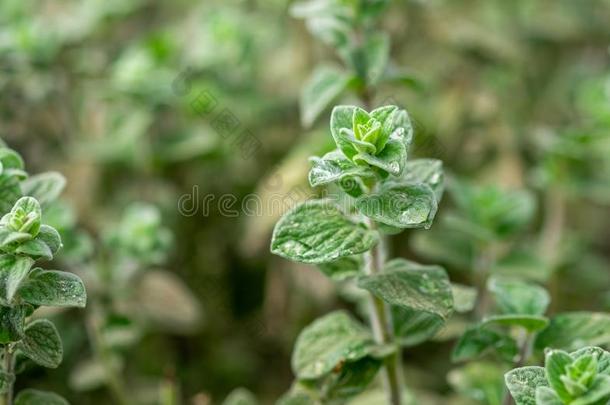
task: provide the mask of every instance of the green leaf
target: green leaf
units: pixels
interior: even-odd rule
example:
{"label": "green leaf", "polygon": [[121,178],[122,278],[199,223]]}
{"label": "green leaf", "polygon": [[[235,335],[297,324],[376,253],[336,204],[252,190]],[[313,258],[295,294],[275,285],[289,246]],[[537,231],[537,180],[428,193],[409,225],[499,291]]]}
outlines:
{"label": "green leaf", "polygon": [[322,392],[324,392],[326,400],[345,400],[357,395],[366,390],[376,376],[382,364],[382,361],[369,357],[365,357],[356,361],[346,363],[340,367],[340,371],[331,373],[322,386]]}
{"label": "green leaf", "polygon": [[4,344],[21,340],[24,334],[24,321],[28,311],[27,307],[23,305],[16,305],[18,306],[8,307],[4,306],[0,307],[0,344]]}
{"label": "green leaf", "polygon": [[426,341],[437,334],[445,324],[443,318],[435,314],[410,310],[402,307],[392,306],[392,317],[396,342],[403,347],[409,347],[417,345]]}
{"label": "green leaf", "polygon": [[40,228],[40,231],[37,238],[46,244],[53,255],[57,253],[62,246],[61,237],[56,229],[48,225],[42,224]]}
{"label": "green leaf", "polygon": [[68,401],[56,394],[51,392],[43,391],[32,389],[24,389],[19,393],[15,399],[15,405],[69,405]]}
{"label": "green leaf", "polygon": [[32,176],[22,182],[21,187],[24,195],[33,197],[39,202],[41,206],[46,207],[52,202],[56,200],[64,189],[66,184],[66,180],[64,176],[57,172],[47,172]]}
{"label": "green leaf", "polygon": [[319,269],[327,276],[336,281],[340,281],[360,275],[363,264],[363,256],[358,255],[341,258],[333,262],[323,263],[319,265]]}
{"label": "green leaf", "polygon": [[456,312],[463,313],[473,310],[476,303],[477,295],[477,289],[472,287],[454,283],[452,283],[452,291],[453,295],[454,309]]}
{"label": "green leaf", "polygon": [[384,188],[378,193],[359,197],[356,202],[356,206],[362,214],[376,221],[391,226],[399,228],[429,228],[431,225],[438,208],[438,204],[433,192],[430,187],[424,184],[418,185],[409,185]]}
{"label": "green leaf", "polygon": [[248,390],[244,388],[237,388],[232,391],[223,402],[222,405],[257,405],[258,402],[255,396]]}
{"label": "green leaf", "polygon": [[571,405],[597,405],[606,404],[610,399],[610,376],[606,375],[598,375],[594,380],[592,385],[586,393],[578,398],[569,403]]}
{"label": "green leaf", "polygon": [[372,338],[367,329],[344,311],[335,311],[318,319],[304,329],[297,339],[292,357],[292,369],[298,379],[317,379],[331,372],[339,364],[356,361],[365,357],[370,353],[374,345]]}
{"label": "green leaf", "polygon": [[563,405],[563,403],[557,395],[551,388],[547,387],[537,387],[535,394],[535,405]]}
{"label": "green leaf", "polygon": [[6,304],[11,303],[16,292],[28,273],[31,267],[34,262],[31,258],[23,256],[6,255],[0,255],[0,300]]}
{"label": "green leaf", "polygon": [[330,123],[331,133],[337,146],[348,159],[352,159],[358,152],[355,147],[352,140],[346,131],[341,131],[346,128],[351,129],[353,116],[356,107],[341,105],[336,107],[332,110]]}
{"label": "green leaf", "polygon": [[484,318],[481,324],[484,326],[490,325],[513,326],[521,327],[530,332],[533,332],[541,330],[548,326],[549,322],[548,318],[542,316],[526,315],[495,315]]}
{"label": "green leaf", "polygon": [[26,281],[24,281],[18,291],[18,295],[25,301],[31,304],[46,306],[75,307],[85,307],[86,303],[87,297],[84,285],[80,278],[74,274],[60,271],[46,271],[37,267],[31,271]]}
{"label": "green leaf", "polygon": [[535,397],[537,388],[540,387],[547,387],[548,385],[545,374],[545,369],[541,367],[531,366],[513,369],[505,374],[505,383],[517,405],[537,405]]}
{"label": "green leaf", "polygon": [[363,46],[367,69],[366,74],[367,80],[371,86],[379,82],[385,71],[390,55],[390,41],[388,35],[382,32],[379,32],[368,36],[366,42]]}
{"label": "green leaf", "polygon": [[573,359],[578,359],[583,356],[590,355],[596,359],[597,363],[597,371],[599,374],[610,375],[610,353],[598,347],[585,347],[569,354]]}
{"label": "green leaf", "polygon": [[37,239],[32,239],[21,244],[16,248],[14,252],[18,254],[28,255],[29,256],[36,259],[53,260],[53,254],[50,248],[42,239],[36,238]]}
{"label": "green leaf", "polygon": [[571,312],[557,315],[551,318],[549,326],[538,334],[535,343],[535,349],[542,350],[547,347],[568,350],[574,350],[586,345],[595,346],[602,346],[610,343],[610,314],[605,313],[587,312]]}
{"label": "green leaf", "polygon": [[393,135],[388,141],[382,151],[376,154],[361,152],[354,155],[352,159],[358,164],[362,164],[365,163],[378,168],[395,176],[399,176],[403,173],[407,159],[407,147],[403,140],[398,137]]}
{"label": "green leaf", "polygon": [[285,214],[275,226],[271,243],[271,252],[288,259],[299,262],[316,264],[330,262],[346,256],[351,256],[368,251],[378,242],[377,232],[367,229],[364,225],[354,222],[345,216],[335,204],[327,200],[313,200],[299,205]]}
{"label": "green leaf", "polygon": [[312,163],[312,167],[309,173],[309,181],[312,187],[340,181],[346,178],[351,178],[355,176],[365,178],[372,178],[376,175],[367,167],[356,165],[350,160],[339,150],[335,150],[326,154],[321,158],[313,157],[309,159]]}
{"label": "green leaf", "polygon": [[11,210],[11,212],[5,215],[0,222],[0,224],[5,226],[12,231],[17,232],[27,233],[34,237],[38,235],[41,223],[41,207],[37,200],[31,197],[21,197],[15,204]]}
{"label": "green leaf", "polygon": [[507,335],[479,326],[476,326],[467,330],[459,339],[452,353],[452,361],[456,362],[469,360],[477,358],[491,351],[496,351],[505,361],[512,361],[518,352],[518,348],[514,339]]}
{"label": "green leaf", "polygon": [[304,86],[300,96],[300,112],[302,124],[307,127],[311,126],[323,111],[328,107],[330,103],[344,91],[350,79],[349,75],[341,69],[333,66],[317,66],[312,75]]}
{"label": "green leaf", "polygon": [[358,279],[358,286],[369,291],[389,304],[415,311],[421,311],[434,314],[445,320],[452,314],[453,302],[453,297],[450,282],[444,269],[438,266],[422,265],[402,259],[395,259],[388,262],[381,273],[363,276]]}
{"label": "green leaf", "polygon": [[412,185],[425,184],[429,186],[433,191],[437,201],[440,202],[444,191],[444,177],[442,161],[435,159],[416,159],[407,161],[403,173],[400,177],[390,177],[385,184],[392,185]]}
{"label": "green leaf", "polygon": [[572,396],[568,391],[561,378],[562,375],[566,374],[566,369],[574,360],[568,353],[560,350],[550,350],[546,352],[545,361],[545,369],[546,377],[550,386],[557,394],[561,400],[568,403],[572,400]]}
{"label": "green leaf", "polygon": [[61,363],[63,356],[63,349],[61,339],[53,323],[44,319],[32,321],[25,329],[25,336],[17,345],[17,349],[24,355],[40,365],[50,368],[55,368]]}
{"label": "green leaf", "polygon": [[540,315],[544,314],[550,302],[550,298],[547,291],[543,288],[535,284],[513,279],[495,277],[491,277],[488,282],[488,289],[494,296],[496,304],[501,313],[511,315],[515,314],[534,315]]}
{"label": "green leaf", "polygon": [[315,400],[309,392],[296,390],[291,389],[290,391],[280,397],[276,403],[276,405],[318,405],[319,402]]}
{"label": "green leaf", "polygon": [[[453,370],[448,375],[448,380],[452,388],[457,392],[473,400],[463,404],[490,404],[498,405],[502,403],[502,399],[504,395],[504,387],[502,381],[503,369],[500,365],[489,362],[472,362]],[[419,405],[420,402],[413,403]]]}

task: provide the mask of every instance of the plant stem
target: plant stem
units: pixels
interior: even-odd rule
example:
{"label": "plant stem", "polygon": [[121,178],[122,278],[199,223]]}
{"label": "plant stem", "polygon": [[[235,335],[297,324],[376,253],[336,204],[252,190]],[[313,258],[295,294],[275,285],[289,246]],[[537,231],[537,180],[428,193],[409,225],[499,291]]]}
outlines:
{"label": "plant stem", "polygon": [[[379,298],[369,293],[369,316],[374,337],[377,343],[382,344],[391,344],[393,340],[392,321],[390,312],[388,306]],[[392,405],[400,405],[402,398],[402,368],[400,347],[396,347],[396,351],[386,359],[384,367],[384,384],[388,398],[388,403]],[[378,273],[381,269],[385,260],[385,242],[382,235],[380,241],[366,256],[365,273],[369,275]],[[372,229],[376,229],[376,224],[371,220],[367,218],[367,225]]]}
{"label": "plant stem", "polygon": [[15,375],[14,371],[15,363],[15,358],[14,358],[12,345],[10,343],[5,346],[4,357],[4,371],[8,374],[8,379],[4,403],[7,405],[13,405],[14,401],[14,383]]}
{"label": "plant stem", "polygon": [[487,287],[487,279],[489,275],[489,272],[495,261],[495,249],[493,244],[481,244],[477,249],[477,255],[473,264],[474,269],[475,283],[478,289],[479,302],[476,308],[476,312],[477,318],[482,318],[487,312],[490,302]]}
{"label": "plant stem", "polygon": [[96,358],[102,365],[104,369],[106,379],[106,383],[119,405],[129,405],[133,403],[130,399],[117,373],[110,354],[103,340],[100,323],[100,312],[96,304],[92,302],[90,312],[87,316],[86,321],[87,331],[92,349]]}

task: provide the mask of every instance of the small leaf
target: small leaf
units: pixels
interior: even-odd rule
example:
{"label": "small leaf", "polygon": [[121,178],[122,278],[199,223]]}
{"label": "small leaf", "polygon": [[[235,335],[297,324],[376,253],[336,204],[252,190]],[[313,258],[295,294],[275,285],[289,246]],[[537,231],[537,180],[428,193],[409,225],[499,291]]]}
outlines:
{"label": "small leaf", "polygon": [[382,361],[369,357],[365,357],[356,361],[343,364],[338,372],[333,371],[326,379],[320,390],[325,393],[325,398],[330,401],[343,401],[359,394],[367,389],[377,374],[382,364]]}
{"label": "small leaf", "polygon": [[386,183],[389,185],[411,185],[426,184],[431,188],[435,195],[437,201],[441,200],[444,190],[444,177],[442,161],[435,159],[417,159],[407,161],[403,173],[400,177],[390,177]]}
{"label": "small leaf", "polygon": [[36,238],[41,240],[46,244],[53,255],[62,247],[61,237],[56,229],[48,225],[42,224],[40,228],[40,232]]}
{"label": "small leaf", "polygon": [[7,304],[12,302],[15,293],[27,275],[31,267],[34,262],[31,258],[23,256],[5,255],[0,255],[0,299]]}
{"label": "small leaf", "polygon": [[354,177],[371,178],[376,175],[367,167],[356,165],[350,160],[339,150],[335,150],[326,154],[321,158],[314,157],[309,159],[312,163],[312,167],[309,173],[309,181],[312,187],[340,181],[348,177]]}
{"label": "small leaf", "polygon": [[537,387],[535,394],[535,405],[563,405],[563,403],[557,395],[551,388],[547,387]]}
{"label": "small leaf", "polygon": [[602,346],[610,343],[610,314],[605,313],[585,312],[571,312],[557,315],[551,318],[549,326],[538,334],[535,343],[535,348],[542,350],[547,347],[568,350],[574,350],[582,347],[586,345],[595,346]]}
{"label": "small leaf", "polygon": [[356,107],[342,105],[334,107],[334,108],[331,114],[331,119],[330,123],[332,136],[337,146],[344,154],[348,159],[352,159],[358,152],[349,137],[343,129],[347,128],[351,129],[353,116]]}
{"label": "small leaf", "polygon": [[532,366],[528,367],[523,367],[511,370],[505,374],[505,382],[512,396],[515,401],[516,405],[536,405],[536,391],[538,387],[547,387],[548,383],[545,376],[545,369],[541,367]]}
{"label": "small leaf", "polygon": [[606,375],[598,375],[594,380],[592,385],[586,393],[578,398],[569,403],[571,405],[591,405],[606,404],[610,399],[610,376]]}
{"label": "small leaf", "polygon": [[513,279],[493,277],[488,280],[488,289],[494,296],[497,306],[501,313],[511,315],[515,314],[534,315],[536,316],[544,314],[548,306],[550,299],[548,292],[543,288],[535,284]]}
{"label": "small leaf", "polygon": [[530,332],[533,332],[541,330],[548,326],[549,322],[548,318],[542,316],[526,315],[495,315],[487,317],[482,321],[482,325],[518,326],[523,328]]}
{"label": "small leaf", "polygon": [[28,308],[24,305],[19,305],[11,307],[0,306],[0,344],[4,344],[21,340],[24,334],[24,321],[28,311]]}
{"label": "small leaf", "polygon": [[7,392],[10,384],[14,383],[15,377],[15,376],[4,371],[0,370],[0,394],[3,394]]}
{"label": "small leaf", "polygon": [[590,355],[596,359],[598,367],[597,366],[597,371],[599,374],[610,375],[610,353],[598,347],[585,347],[569,354],[573,359],[578,359],[583,356]]}
{"label": "small leaf", "polygon": [[546,377],[551,387],[555,391],[562,401],[569,403],[572,399],[572,397],[566,388],[561,378],[562,375],[566,374],[566,368],[575,360],[567,353],[560,350],[550,350],[546,353],[545,362],[545,369]]}
{"label": "small leaf", "polygon": [[358,286],[369,291],[389,304],[415,311],[421,311],[437,315],[443,319],[447,319],[452,312],[453,304],[453,297],[450,282],[444,269],[438,266],[432,266],[422,265],[402,259],[394,259],[387,263],[381,273],[371,275],[361,276],[358,281]]}
{"label": "small leaf", "polygon": [[317,379],[324,376],[333,370],[338,364],[356,361],[368,355],[371,351],[374,345],[371,335],[366,328],[343,311],[335,311],[318,319],[304,329],[297,339],[292,357],[292,368],[298,379]]}
{"label": "small leaf", "polygon": [[505,360],[512,361],[518,352],[518,348],[514,339],[507,335],[488,329],[476,326],[466,331],[459,339],[452,353],[452,361],[456,362],[474,359],[483,355],[491,351],[495,351]]}
{"label": "small leaf", "polygon": [[21,244],[15,249],[15,253],[31,256],[31,257],[36,259],[53,260],[53,254],[49,246],[40,238],[35,238],[37,239],[32,239]]}
{"label": "small leaf", "polygon": [[47,172],[32,176],[25,180],[21,184],[22,190],[24,195],[33,197],[39,202],[41,206],[45,207],[57,199],[63,190],[66,184],[66,180],[64,176],[57,172]]}
{"label": "small leaf", "polygon": [[40,365],[50,368],[55,368],[61,363],[63,356],[63,349],[60,337],[53,323],[44,319],[32,321],[25,329],[25,337],[17,345],[17,349],[24,355]]}
{"label": "small leaf", "polygon": [[350,78],[346,72],[338,68],[330,66],[318,66],[314,71],[312,75],[304,86],[300,98],[301,122],[306,127],[310,127],[330,103],[344,91]]}
{"label": "small leaf", "polygon": [[357,164],[361,164],[365,163],[378,168],[395,176],[399,176],[403,173],[407,159],[407,147],[403,140],[393,135],[388,141],[382,151],[376,154],[361,152],[354,155],[353,159]]}
{"label": "small leaf", "polygon": [[80,278],[74,274],[60,271],[47,271],[37,268],[30,272],[29,277],[22,284],[18,291],[18,295],[25,301],[31,304],[46,306],[73,307],[85,307],[86,303],[87,297],[84,285]]}
{"label": "small leaf", "polygon": [[430,187],[424,184],[414,185],[396,186],[388,188],[384,188],[378,193],[362,196],[356,201],[356,205],[359,211],[364,215],[376,221],[391,226],[399,228],[429,228],[431,225],[438,208],[438,204],[433,192]]}
{"label": "small leaf", "polygon": [[463,313],[471,311],[474,307],[476,303],[477,296],[477,292],[476,288],[459,284],[452,283],[452,288],[454,305],[454,309],[456,312]]}
{"label": "small leaf", "polygon": [[43,391],[32,389],[25,389],[20,392],[15,399],[15,405],[69,405],[68,401],[56,394],[51,392]]}
{"label": "small leaf", "polygon": [[313,200],[299,205],[284,215],[276,225],[273,233],[271,245],[271,252],[288,259],[299,262],[316,264],[331,262],[343,257],[350,256],[365,252],[372,248],[378,242],[378,236],[376,232],[368,229],[361,224],[356,223],[346,217],[335,204],[327,200]]}
{"label": "small leaf", "polygon": [[18,232],[29,233],[33,238],[37,235],[39,231],[41,223],[41,207],[37,200],[31,197],[21,197],[15,204],[9,213],[3,217],[1,223],[13,231]]}

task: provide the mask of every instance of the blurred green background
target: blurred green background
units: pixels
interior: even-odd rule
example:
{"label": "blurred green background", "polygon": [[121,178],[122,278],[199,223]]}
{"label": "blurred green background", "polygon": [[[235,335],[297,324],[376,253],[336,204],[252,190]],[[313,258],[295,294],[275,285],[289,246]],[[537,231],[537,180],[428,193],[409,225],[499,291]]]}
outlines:
{"label": "blurred green background", "polygon": [[[334,149],[328,129],[329,110],[310,128],[301,127],[298,95],[316,64],[336,61],[333,51],[311,37],[303,22],[290,17],[290,0],[206,0],[202,1],[102,0],[1,0],[0,5],[0,138],[24,156],[31,174],[56,169],[69,180],[62,202],[46,216],[61,229],[66,247],[52,266],[76,272],[86,280],[93,308],[54,314],[66,343],[64,364],[57,370],[27,369],[17,385],[51,388],[77,404],[115,403],[100,374],[100,364],[84,325],[98,320],[105,336],[108,364],[115,364],[122,384],[142,403],[159,403],[158,397],[180,397],[180,403],[204,404],[219,403],[236,387],[246,387],[264,403],[273,403],[291,384],[290,355],[296,334],[310,321],[334,308],[353,305],[313,268],[270,257],[268,246],[272,226],[285,208],[316,193],[307,186],[308,156]],[[534,199],[533,212],[517,234],[499,244],[501,251],[518,252],[499,261],[504,270],[532,273],[532,278],[547,282],[553,297],[552,310],[610,310],[610,141],[610,0],[405,0],[392,2],[378,27],[390,34],[393,63],[408,71],[413,79],[380,88],[373,104],[395,103],[407,108],[415,125],[414,155],[442,159],[451,180],[529,190]],[[445,230],[442,219],[452,213],[470,214],[450,188],[432,231],[409,231],[392,240],[394,255],[446,265],[452,280],[471,283],[469,249],[462,240],[467,231]],[[409,386],[421,392],[427,403],[474,403],[467,392],[456,392],[453,382],[460,378],[449,360],[455,333],[448,338],[405,351]],[[548,271],[524,249],[539,237],[547,244],[540,255],[554,258]],[[336,102],[359,103],[347,95]],[[136,271],[138,280],[125,280]]]}

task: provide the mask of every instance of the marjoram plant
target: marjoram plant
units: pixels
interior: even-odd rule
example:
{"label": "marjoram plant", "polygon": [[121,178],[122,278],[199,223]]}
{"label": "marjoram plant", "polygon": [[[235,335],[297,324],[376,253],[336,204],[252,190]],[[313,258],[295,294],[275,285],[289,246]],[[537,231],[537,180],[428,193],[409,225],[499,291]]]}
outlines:
{"label": "marjoram plant", "polygon": [[404,396],[401,363],[401,347],[420,343],[436,333],[452,313],[454,307],[452,288],[445,270],[438,266],[422,265],[400,258],[387,260],[385,237],[408,228],[430,228],[443,192],[442,162],[431,159],[407,160],[407,151],[414,134],[407,111],[389,104],[369,112],[354,106],[337,106],[332,111],[330,127],[337,149],[321,157],[313,157],[309,180],[312,186],[338,186],[340,198],[329,198],[306,201],[287,212],[275,226],[271,244],[272,253],[297,262],[318,265],[322,272],[335,281],[354,282],[367,295],[369,329],[347,312],[341,310],[325,315],[304,329],[298,338],[292,356],[292,368],[297,380],[290,391],[279,403],[342,403],[367,389],[381,368],[388,404],[402,404]]}
{"label": "marjoram plant", "polygon": [[61,363],[63,355],[62,341],[56,328],[51,321],[33,316],[40,306],[69,307],[84,307],[86,303],[86,292],[82,281],[75,274],[53,270],[48,270],[35,266],[36,262],[51,261],[62,245],[58,232],[52,227],[43,223],[43,207],[58,196],[65,184],[64,178],[57,173],[45,173],[27,178],[22,159],[16,152],[4,146],[0,146],[0,206],[4,214],[0,221],[0,341],[3,346],[3,366],[0,375],[0,389],[5,405],[60,405],[67,404],[66,400],[54,393],[31,389],[22,390],[15,398],[13,389],[16,373],[24,367],[23,360],[28,359],[44,367],[55,368]]}

